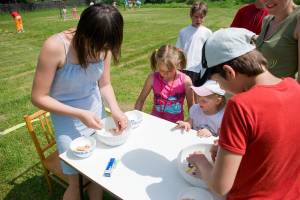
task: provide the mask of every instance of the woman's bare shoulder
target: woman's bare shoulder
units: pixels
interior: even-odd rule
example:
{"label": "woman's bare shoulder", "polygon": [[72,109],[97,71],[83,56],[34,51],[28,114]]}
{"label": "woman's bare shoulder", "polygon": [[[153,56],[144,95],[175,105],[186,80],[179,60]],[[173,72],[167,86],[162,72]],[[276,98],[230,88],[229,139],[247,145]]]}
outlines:
{"label": "woman's bare shoulder", "polygon": [[59,33],[55,34],[46,39],[43,45],[42,49],[45,50],[52,52],[53,51],[58,52],[56,51],[64,50],[64,46],[63,39],[62,41],[60,34],[62,33]]}
{"label": "woman's bare shoulder", "polygon": [[57,67],[62,66],[65,60],[65,49],[63,41],[61,40],[59,35],[57,34],[55,34],[46,39],[40,52],[39,59],[42,62],[54,62]]}

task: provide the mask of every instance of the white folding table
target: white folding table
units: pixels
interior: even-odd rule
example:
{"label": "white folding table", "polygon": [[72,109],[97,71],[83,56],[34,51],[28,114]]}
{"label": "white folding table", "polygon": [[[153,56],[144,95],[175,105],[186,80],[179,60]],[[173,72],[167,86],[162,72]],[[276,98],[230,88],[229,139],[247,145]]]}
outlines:
{"label": "white folding table", "polygon": [[[106,146],[97,140],[97,147],[91,156],[83,159],[75,156],[69,151],[60,155],[60,158],[68,164],[76,169],[82,174],[101,186],[104,189],[121,199],[128,200],[176,200],[179,192],[191,185],[184,180],[179,173],[177,167],[177,156],[182,149],[190,145],[201,143],[213,143],[214,138],[200,138],[196,136],[196,132],[192,130],[187,133],[181,130],[174,129],[175,124],[150,115],[142,112],[143,116],[143,120],[138,128],[132,130],[131,134],[127,141],[122,145],[115,147]],[[112,173],[111,177],[104,177],[103,173],[108,162],[111,157],[119,159],[119,161]]]}

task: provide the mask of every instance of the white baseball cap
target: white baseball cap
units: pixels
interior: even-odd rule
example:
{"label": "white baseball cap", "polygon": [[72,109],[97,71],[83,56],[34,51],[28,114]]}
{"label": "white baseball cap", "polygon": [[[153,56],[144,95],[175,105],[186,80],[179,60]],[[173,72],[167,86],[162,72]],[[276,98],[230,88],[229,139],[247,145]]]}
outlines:
{"label": "white baseball cap", "polygon": [[212,94],[217,94],[223,96],[225,95],[225,91],[221,89],[219,85],[216,81],[211,80],[207,80],[202,86],[198,87],[191,86],[191,87],[196,94],[200,96],[208,96]]}
{"label": "white baseball cap", "polygon": [[247,53],[255,49],[256,48],[254,44],[252,44],[252,39],[255,33],[243,28],[224,28],[218,30],[211,35],[207,40],[203,48],[202,55],[202,65],[206,68],[210,68],[231,60]]}

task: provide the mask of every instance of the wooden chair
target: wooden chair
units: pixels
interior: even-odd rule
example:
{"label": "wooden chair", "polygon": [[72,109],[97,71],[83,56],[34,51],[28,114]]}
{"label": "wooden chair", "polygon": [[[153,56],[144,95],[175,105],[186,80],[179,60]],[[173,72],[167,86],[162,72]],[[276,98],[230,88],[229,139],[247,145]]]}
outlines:
{"label": "wooden chair", "polygon": [[44,169],[44,175],[46,179],[48,186],[49,191],[52,192],[53,190],[51,180],[52,179],[60,184],[65,187],[67,186],[67,177],[63,173],[60,166],[60,161],[58,152],[56,150],[56,142],[54,137],[53,130],[51,122],[48,117],[48,112],[40,110],[30,115],[25,115],[24,117],[28,131],[35,145],[36,150],[39,156]]}

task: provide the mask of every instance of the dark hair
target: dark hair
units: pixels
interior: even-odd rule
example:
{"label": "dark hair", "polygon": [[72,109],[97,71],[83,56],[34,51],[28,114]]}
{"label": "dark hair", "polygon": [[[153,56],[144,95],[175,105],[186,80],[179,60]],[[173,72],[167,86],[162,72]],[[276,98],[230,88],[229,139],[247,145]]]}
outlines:
{"label": "dark hair", "polygon": [[190,16],[192,17],[195,13],[199,12],[203,17],[205,17],[208,11],[208,8],[206,3],[201,1],[197,1],[193,3],[191,8],[190,11]]}
{"label": "dark hair", "polygon": [[177,69],[181,70],[185,68],[186,64],[186,59],[184,54],[182,50],[179,49],[172,45],[164,45],[154,51],[153,52],[150,58],[151,68],[154,72],[157,68],[157,65],[162,63],[162,64],[166,65],[169,70],[174,69],[174,68]]}
{"label": "dark hair", "polygon": [[104,53],[105,58],[109,50],[112,52],[113,61],[118,62],[121,54],[121,46],[123,39],[123,18],[119,11],[114,7],[110,5],[99,3],[89,7],[85,9],[82,13],[76,30],[73,39],[73,43],[78,59],[79,63],[86,69],[88,62],[88,58],[93,58],[98,59],[101,52],[105,52]]}
{"label": "dark hair", "polygon": [[217,73],[221,76],[226,79],[226,73],[223,68],[224,65],[228,65],[232,67],[235,71],[241,74],[247,75],[249,77],[255,76],[265,72],[265,68],[263,67],[267,67],[267,61],[259,51],[255,50],[253,50],[243,55],[231,60],[218,65],[211,68],[208,68],[209,77]]}

